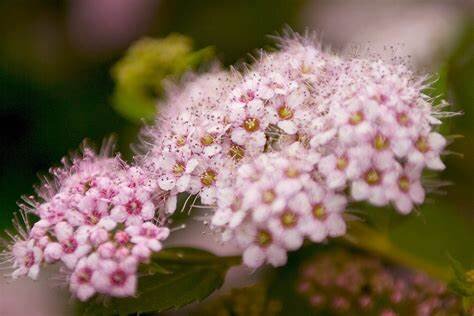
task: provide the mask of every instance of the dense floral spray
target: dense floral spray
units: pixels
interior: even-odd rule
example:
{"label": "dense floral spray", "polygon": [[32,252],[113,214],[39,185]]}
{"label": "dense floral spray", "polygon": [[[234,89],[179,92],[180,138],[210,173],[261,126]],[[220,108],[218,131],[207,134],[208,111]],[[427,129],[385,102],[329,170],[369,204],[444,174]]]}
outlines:
{"label": "dense floral spray", "polygon": [[[5,262],[13,266],[12,278],[26,275],[36,279],[42,264],[61,261],[67,273],[70,289],[79,299],[86,300],[97,293],[120,297],[136,294],[138,266],[162,248],[161,242],[168,237],[167,218],[176,210],[178,194],[185,193],[196,196],[204,207],[210,210],[210,227],[221,235],[223,242],[233,243],[242,249],[243,263],[254,269],[266,263],[280,267],[287,262],[287,252],[300,248],[305,239],[319,243],[345,234],[347,217],[343,213],[352,202],[365,201],[375,206],[393,205],[402,215],[409,213],[426,198],[421,176],[424,169],[441,170],[445,167],[440,157],[446,145],[446,139],[436,131],[444,114],[424,93],[427,78],[417,76],[404,65],[357,58],[342,58],[324,50],[312,39],[293,35],[281,40],[279,50],[271,53],[262,52],[255,62],[240,72],[234,69],[226,71],[217,66],[204,75],[188,74],[181,84],[169,85],[154,124],[142,130],[140,151],[131,165],[110,154],[109,143],[98,155],[86,146],[81,154],[64,161],[64,167],[51,169],[51,174],[38,189],[36,198],[28,198],[22,210],[24,223],[3,254]],[[28,219],[32,216],[39,219],[31,226]]]}

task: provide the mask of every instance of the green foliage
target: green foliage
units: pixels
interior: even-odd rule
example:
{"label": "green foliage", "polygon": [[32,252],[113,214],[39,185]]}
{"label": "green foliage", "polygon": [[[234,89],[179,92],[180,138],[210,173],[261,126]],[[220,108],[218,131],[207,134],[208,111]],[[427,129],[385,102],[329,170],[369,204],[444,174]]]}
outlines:
{"label": "green foliage", "polygon": [[454,292],[459,295],[463,298],[463,306],[466,312],[474,313],[474,270],[467,271],[460,262],[450,256],[451,268],[453,273],[453,277],[449,283],[449,288]]}
{"label": "green foliage", "polygon": [[362,206],[365,214],[359,216],[367,223],[352,222],[349,228],[349,234],[345,239],[357,247],[382,256],[400,264],[416,269],[420,269],[433,276],[443,280],[449,280],[450,276],[449,269],[450,262],[447,253],[451,254],[457,258],[464,264],[474,263],[474,255],[469,247],[464,245],[474,243],[474,232],[464,218],[451,205],[438,200],[436,204],[428,202],[416,213],[406,216],[398,215],[395,211],[388,208],[380,209]]}
{"label": "green foliage", "polygon": [[204,299],[223,284],[226,273],[231,266],[240,263],[240,259],[231,257],[218,257],[207,251],[190,248],[169,248],[163,250],[155,255],[143,274],[139,279],[137,296],[133,298],[113,299],[103,305],[93,304],[89,301],[79,308],[78,314],[87,315],[111,315],[115,314],[126,315],[134,313],[157,312],[178,308],[190,303]]}
{"label": "green foliage", "polygon": [[163,95],[163,80],[169,76],[178,76],[189,70],[195,68],[204,62],[209,61],[214,55],[213,48],[209,47],[196,51],[192,51],[192,42],[190,38],[177,34],[172,34],[162,39],[145,38],[138,41],[130,47],[126,54],[112,69],[112,75],[116,83],[116,87],[113,99],[114,107],[120,114],[136,123],[143,119],[149,120],[154,117],[157,98]]}
{"label": "green foliage", "polygon": [[241,288],[232,289],[230,293],[222,296],[198,308],[192,315],[197,316],[213,315],[220,316],[258,316],[265,315],[270,316],[275,315],[279,315],[282,308],[280,301],[269,297],[268,292],[268,284],[261,282],[252,286]]}
{"label": "green foliage", "polygon": [[458,294],[462,296],[474,296],[474,270],[466,271],[462,264],[454,258],[450,257],[451,264],[451,268],[453,272],[453,278],[449,284],[451,289]]}

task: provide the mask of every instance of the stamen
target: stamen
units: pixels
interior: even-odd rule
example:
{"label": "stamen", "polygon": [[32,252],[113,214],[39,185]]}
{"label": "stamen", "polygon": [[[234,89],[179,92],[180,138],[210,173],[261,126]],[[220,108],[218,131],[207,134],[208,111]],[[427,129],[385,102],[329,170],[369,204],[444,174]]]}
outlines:
{"label": "stamen", "polygon": [[217,174],[216,173],[216,172],[211,169],[207,169],[201,176],[201,183],[206,186],[210,186],[215,182]]}
{"label": "stamen", "polygon": [[258,130],[260,126],[260,123],[258,119],[254,118],[248,118],[244,121],[243,125],[244,129],[249,132],[254,132]]}
{"label": "stamen", "polygon": [[365,181],[370,185],[376,185],[380,183],[381,179],[380,173],[376,170],[374,169],[370,169],[365,175]]}

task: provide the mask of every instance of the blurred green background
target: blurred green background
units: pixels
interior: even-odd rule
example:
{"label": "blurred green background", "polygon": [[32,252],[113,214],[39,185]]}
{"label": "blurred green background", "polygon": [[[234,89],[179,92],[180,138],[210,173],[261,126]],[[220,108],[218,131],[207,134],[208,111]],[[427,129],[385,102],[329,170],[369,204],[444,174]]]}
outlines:
{"label": "blurred green background", "polygon": [[[450,134],[461,135],[449,149],[457,154],[446,156],[447,170],[440,177],[451,185],[441,189],[445,193],[429,195],[431,202],[416,216],[392,232],[401,244],[436,260],[445,256],[445,251],[449,250],[466,262],[474,263],[474,252],[466,249],[472,249],[474,216],[474,30],[473,14],[474,8],[471,1],[324,1],[294,0],[229,1],[79,0],[73,1],[3,0],[0,7],[0,228],[8,227],[20,195],[32,193],[32,184],[37,182],[36,172],[45,172],[70,150],[74,150],[85,137],[97,143],[112,133],[118,134],[119,148],[128,159],[132,155],[129,146],[134,140],[140,125],[121,116],[111,107],[114,85],[110,69],[125,53],[130,44],[143,36],[164,37],[171,33],[180,33],[192,38],[195,50],[213,46],[218,59],[227,65],[251,59],[249,55],[261,47],[270,48],[275,41],[266,35],[276,35],[288,27],[300,32],[316,29],[326,46],[341,52],[353,51],[364,52],[369,46],[371,55],[400,54],[421,71],[439,72],[435,95],[443,92],[456,111],[462,111],[464,115],[448,121]],[[411,243],[421,234],[425,234],[427,243]]]}

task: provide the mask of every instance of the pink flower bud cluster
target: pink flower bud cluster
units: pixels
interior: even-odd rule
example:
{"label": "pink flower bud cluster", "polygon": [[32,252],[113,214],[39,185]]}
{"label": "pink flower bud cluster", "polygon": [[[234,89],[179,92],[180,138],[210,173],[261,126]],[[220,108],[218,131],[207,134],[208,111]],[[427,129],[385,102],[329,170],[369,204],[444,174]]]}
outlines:
{"label": "pink flower bud cluster", "polygon": [[241,73],[218,70],[186,80],[182,88],[172,88],[154,126],[144,129],[145,152],[140,159],[144,167],[156,176],[160,188],[168,193],[167,210],[174,213],[177,193],[185,192],[199,196],[202,204],[215,209],[211,215],[211,226],[221,232],[224,240],[235,243],[242,248],[245,265],[257,267],[267,262],[277,267],[286,263],[286,251],[298,249],[305,238],[319,242],[345,233],[343,213],[347,203],[365,201],[375,206],[393,205],[401,214],[407,214],[424,201],[425,193],[421,180],[423,169],[441,170],[445,168],[440,156],[446,144],[445,138],[435,131],[442,113],[423,92],[426,87],[424,78],[419,78],[404,65],[356,58],[343,58],[324,51],[311,40],[296,36],[282,40],[279,52],[264,53]]}
{"label": "pink flower bud cluster", "polygon": [[13,241],[5,255],[15,269],[11,277],[15,278],[26,275],[36,280],[42,264],[62,263],[64,267],[71,292],[82,301],[87,300],[96,293],[119,297],[135,295],[136,290],[138,265],[149,260],[152,254],[162,248],[161,241],[169,236],[169,229],[159,224],[156,211],[163,203],[155,180],[151,178],[138,167],[130,167],[117,156],[113,157],[104,153],[97,155],[91,149],[86,147],[82,156],[74,156],[71,161],[63,160],[64,167],[51,169],[52,177],[37,189],[38,197],[27,199],[28,205],[24,205],[24,214],[29,213],[36,215],[40,219],[30,227],[25,214],[26,229],[20,229],[20,236],[12,236]]}
{"label": "pink flower bud cluster", "polygon": [[330,250],[326,253],[321,253],[308,260],[302,265],[295,285],[297,291],[307,302],[315,314],[348,315],[368,315],[381,316],[414,315],[419,316],[442,315],[463,315],[462,301],[448,289],[444,284],[421,273],[410,271],[400,267],[385,264],[378,259],[362,254]]}

